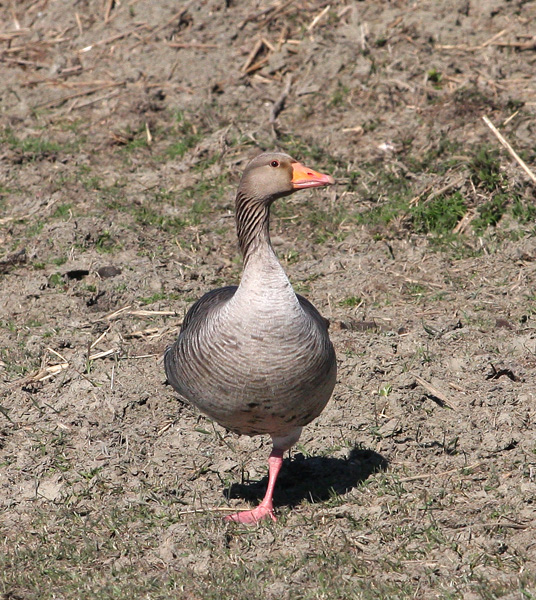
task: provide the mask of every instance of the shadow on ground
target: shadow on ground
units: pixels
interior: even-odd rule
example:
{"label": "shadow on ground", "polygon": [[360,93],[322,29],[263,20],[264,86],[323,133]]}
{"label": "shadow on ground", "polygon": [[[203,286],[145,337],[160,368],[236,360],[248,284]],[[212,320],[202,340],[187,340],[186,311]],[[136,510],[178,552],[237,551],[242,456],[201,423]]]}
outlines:
{"label": "shadow on ground", "polygon": [[[307,457],[300,453],[289,459],[285,459],[278,480],[274,496],[274,506],[280,506],[284,505],[292,507],[298,505],[304,500],[312,502],[319,502],[327,500],[335,494],[344,495],[361,483],[365,481],[374,473],[387,470],[389,462],[383,456],[371,450],[354,447],[346,459],[319,456]],[[264,497],[268,480],[267,476],[261,480],[244,484],[233,484],[226,493],[228,498],[239,498],[250,501],[259,501]]]}

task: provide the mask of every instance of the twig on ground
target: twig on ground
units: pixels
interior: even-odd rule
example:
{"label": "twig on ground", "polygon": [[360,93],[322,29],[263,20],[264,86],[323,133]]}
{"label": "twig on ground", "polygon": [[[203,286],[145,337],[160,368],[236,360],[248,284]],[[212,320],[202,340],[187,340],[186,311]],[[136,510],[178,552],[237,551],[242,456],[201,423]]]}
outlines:
{"label": "twig on ground", "polygon": [[516,110],[515,112],[506,119],[503,121],[502,125],[503,127],[507,125],[507,124],[519,114],[519,110]]}
{"label": "twig on ground", "polygon": [[132,48],[133,49],[143,44],[148,42],[164,29],[176,21],[180,21],[185,14],[193,3],[193,0],[189,0],[179,11],[173,14],[173,16],[164,23],[153,30],[147,35],[139,40]]}
{"label": "twig on ground", "polygon": [[107,335],[111,328],[111,326],[110,326],[90,345],[90,349],[93,349],[99,342],[103,340],[106,335]]}
{"label": "twig on ground", "polygon": [[100,46],[109,44],[120,39],[134,35],[140,30],[147,26],[143,24],[135,27],[134,29],[119,33],[113,36],[98,41],[90,45],[83,48],[78,51],[80,53],[85,53],[90,51],[94,48]]}
{"label": "twig on ground", "polygon": [[163,358],[163,355],[154,353],[152,354],[136,355],[122,356],[117,358],[120,360],[126,360],[141,359],[158,357],[162,356]]}
{"label": "twig on ground", "polygon": [[58,86],[69,89],[75,89],[91,87],[91,86],[98,87],[106,85],[112,85],[117,82],[110,80],[99,80],[73,81],[67,81],[57,78],[42,78],[40,79],[31,79],[21,83],[21,87],[31,87],[42,84],[50,86]]}
{"label": "twig on ground", "polygon": [[262,10],[260,12],[253,14],[248,15],[238,26],[238,29],[241,30],[247,23],[267,14],[273,11],[275,7],[272,6]]}
{"label": "twig on ground", "polygon": [[499,42],[494,45],[501,47],[510,47],[515,48],[520,51],[527,50],[531,50],[536,49],[536,36],[531,41],[527,42]]}
{"label": "twig on ground", "polygon": [[417,384],[421,385],[432,397],[440,401],[440,406],[445,406],[453,410],[457,410],[458,408],[457,404],[450,399],[446,394],[437,388],[433,385],[417,375],[412,373],[412,377],[413,376]]}
{"label": "twig on ground", "polygon": [[49,366],[35,374],[31,376],[30,381],[41,382],[39,381],[44,381],[56,375],[70,366],[68,362],[64,363],[61,363],[54,365]]}
{"label": "twig on ground", "polygon": [[109,22],[111,12],[114,7],[115,1],[113,0],[106,0],[106,2],[104,14],[104,22],[107,23]]}
{"label": "twig on ground", "polygon": [[0,42],[7,41],[9,42],[15,38],[30,34],[31,30],[28,28],[23,28],[18,30],[13,31],[1,32],[0,35]]}
{"label": "twig on ground", "polygon": [[307,28],[307,32],[311,32],[314,28],[330,9],[332,5],[328,5],[318,14],[317,14]]}
{"label": "twig on ground", "polygon": [[147,317],[158,316],[173,316],[177,314],[175,311],[164,310],[160,311],[144,310],[133,310],[128,313],[135,316]]}
{"label": "twig on ground", "polygon": [[191,48],[196,49],[206,50],[215,48],[219,48],[220,46],[216,44],[204,43],[197,43],[193,42],[189,43],[185,42],[181,43],[182,42],[166,42],[167,46],[174,48],[187,49]]}
{"label": "twig on ground", "polygon": [[71,112],[74,110],[78,110],[83,108],[97,103],[114,97],[120,94],[120,90],[116,89],[109,93],[87,101],[82,103],[78,103],[78,99],[75,100],[67,110],[67,113]]}
{"label": "twig on ground", "polygon": [[464,232],[473,220],[477,217],[478,214],[474,209],[469,209],[462,218],[453,229],[452,233],[456,234]]}
{"label": "twig on ground", "polygon": [[107,84],[94,88],[66,95],[59,98],[38,104],[32,107],[34,109],[45,108],[49,108],[63,103],[68,100],[79,97],[89,95],[101,90],[112,87],[119,87],[126,84],[125,80],[121,82]]}
{"label": "twig on ground", "polygon": [[490,45],[505,34],[508,30],[508,28],[505,28],[494,35],[485,42],[479,46],[481,47],[479,48],[484,48]]}
{"label": "twig on ground", "polygon": [[435,47],[443,49],[453,49],[465,51],[475,51],[483,49],[490,45],[494,44],[494,42],[505,34],[509,30],[506,28],[494,35],[483,43],[476,46],[470,46],[462,44],[452,45],[439,45]]}
{"label": "twig on ground", "polygon": [[51,353],[53,354],[65,363],[66,363],[70,362],[61,354],[53,349],[49,347],[47,347],[46,350]]}
{"label": "twig on ground", "polygon": [[285,10],[290,5],[296,1],[294,0],[286,0],[288,1],[279,6],[274,8],[274,10],[262,21],[258,24],[257,29],[265,29],[268,24],[279,14]]}
{"label": "twig on ground", "polygon": [[181,516],[182,515],[203,513],[220,512],[238,512],[248,510],[247,508],[227,507],[215,507],[213,508],[195,509],[191,509],[178,512],[177,515]]}
{"label": "twig on ground", "polygon": [[283,109],[287,98],[290,92],[291,87],[292,83],[292,75],[288,74],[285,80],[282,92],[277,100],[273,105],[270,115],[269,122],[272,128],[273,134],[277,138],[279,134],[276,123],[277,118]]}
{"label": "twig on ground", "polygon": [[266,18],[259,24],[259,28],[263,28],[278,14],[286,8],[296,0],[288,0],[285,3],[277,5],[272,6],[262,10],[256,13],[248,15],[238,26],[238,29],[241,30],[248,22],[255,21],[262,17]]}
{"label": "twig on ground", "polygon": [[434,477],[438,477],[461,471],[462,470],[470,470],[478,468],[482,463],[478,462],[464,467],[461,467],[437,473],[431,473],[420,475],[413,476],[402,478],[398,481],[403,482],[416,481],[421,479],[425,479]]}
{"label": "twig on ground", "polygon": [[[462,184],[465,179],[464,177],[460,177],[448,183],[442,187],[436,190],[431,192],[423,202],[423,204],[427,203],[448,191]],[[432,186],[428,186],[425,191],[418,195],[413,198],[410,202],[410,206],[414,206],[419,204],[420,200],[425,193],[430,190]]]}
{"label": "twig on ground", "polygon": [[33,67],[37,69],[49,69],[51,64],[39,63],[39,62],[22,59],[12,58],[4,58],[2,62],[16,64],[23,66],[29,66]]}
{"label": "twig on ground", "polygon": [[389,271],[387,272],[397,277],[401,277],[406,283],[419,285],[425,287],[433,287],[439,289],[445,287],[441,284],[428,281],[424,281],[415,279],[408,277],[403,273],[395,271]]}
{"label": "twig on ground", "polygon": [[536,185],[536,175],[532,171],[514,150],[510,144],[506,140],[493,124],[488,117],[484,115],[482,118],[486,124],[497,138],[501,144],[505,147],[510,154],[518,163],[532,181]]}
{"label": "twig on ground", "polygon": [[116,318],[124,312],[130,309],[132,305],[128,305],[126,306],[121,308],[101,318],[97,319],[97,321],[107,320],[109,321]]}
{"label": "twig on ground", "polygon": [[247,73],[251,66],[253,62],[262,48],[264,44],[263,39],[258,39],[249,54],[244,64],[241,69],[241,73]]}
{"label": "twig on ground", "polygon": [[143,330],[137,330],[126,334],[126,338],[143,338],[145,337],[152,338],[160,332],[159,328],[148,328]]}
{"label": "twig on ground", "polygon": [[119,350],[115,348],[116,349],[111,349],[104,351],[95,353],[88,356],[88,360],[95,360],[106,357],[119,352]]}
{"label": "twig on ground", "polygon": [[78,12],[75,12],[75,18],[80,35],[84,34],[83,33],[83,28],[80,16]]}

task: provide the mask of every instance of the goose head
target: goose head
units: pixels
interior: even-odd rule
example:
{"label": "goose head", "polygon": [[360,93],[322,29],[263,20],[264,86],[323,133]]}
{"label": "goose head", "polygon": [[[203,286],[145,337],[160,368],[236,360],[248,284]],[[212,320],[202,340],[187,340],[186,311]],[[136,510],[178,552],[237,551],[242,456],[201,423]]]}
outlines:
{"label": "goose head", "polygon": [[292,194],[297,190],[330,185],[334,183],[334,179],[329,175],[319,173],[303,165],[285,153],[271,152],[259,155],[248,164],[243,174],[238,192],[246,198],[271,204],[274,200]]}

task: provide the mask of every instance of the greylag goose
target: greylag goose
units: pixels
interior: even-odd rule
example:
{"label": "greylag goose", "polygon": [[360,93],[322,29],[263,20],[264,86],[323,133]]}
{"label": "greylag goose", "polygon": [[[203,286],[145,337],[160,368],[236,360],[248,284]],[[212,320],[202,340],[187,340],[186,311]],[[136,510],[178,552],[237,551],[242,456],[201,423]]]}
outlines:
{"label": "greylag goose", "polygon": [[252,160],[245,169],[236,196],[235,209],[237,234],[244,265],[240,284],[210,291],[195,303],[185,316],[178,339],[165,352],[165,368],[168,381],[179,394],[212,419],[230,431],[248,436],[268,434],[272,437],[273,449],[269,458],[269,480],[265,498],[254,510],[239,512],[227,517],[230,522],[255,523],[266,518],[276,520],[272,500],[275,483],[283,461],[283,453],[298,441],[303,427],[320,415],[331,395],[336,381],[336,357],[328,332],[328,323],[308,300],[295,293],[272,248],[269,233],[270,206],[276,200],[302,189],[332,185],[334,181],[332,177],[307,168],[284,153],[263,153]]}

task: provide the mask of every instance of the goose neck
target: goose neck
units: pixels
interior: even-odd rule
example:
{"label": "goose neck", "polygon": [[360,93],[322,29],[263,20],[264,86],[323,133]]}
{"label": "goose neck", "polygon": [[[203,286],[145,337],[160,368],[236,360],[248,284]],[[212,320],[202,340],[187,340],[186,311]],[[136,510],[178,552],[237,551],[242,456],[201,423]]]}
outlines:
{"label": "goose neck", "polygon": [[269,203],[244,197],[239,193],[236,199],[236,227],[239,246],[243,256],[246,265],[253,256],[273,255],[273,252],[270,239],[269,228],[269,222],[270,210]]}

